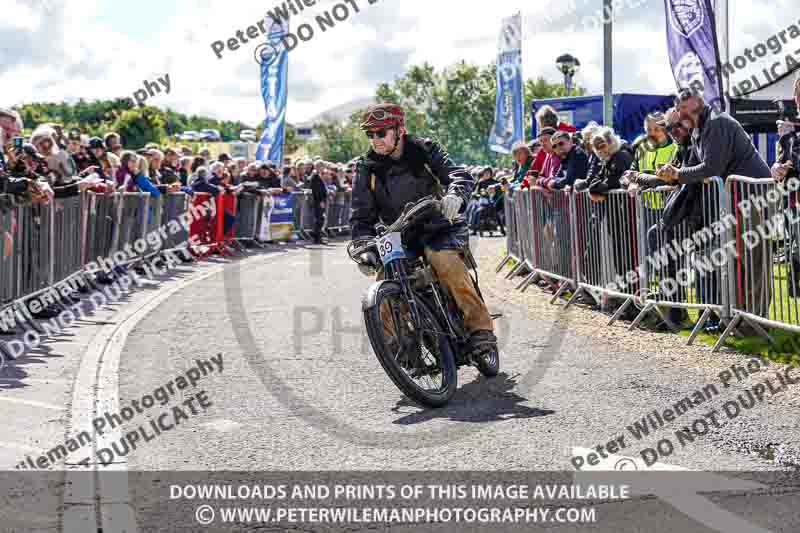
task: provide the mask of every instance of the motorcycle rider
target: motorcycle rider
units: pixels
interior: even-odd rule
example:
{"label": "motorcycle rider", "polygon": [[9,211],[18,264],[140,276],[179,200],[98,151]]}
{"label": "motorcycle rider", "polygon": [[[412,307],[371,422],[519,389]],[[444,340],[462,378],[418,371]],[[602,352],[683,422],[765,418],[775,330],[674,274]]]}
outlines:
{"label": "motorcycle rider", "polygon": [[[371,149],[358,159],[352,193],[351,227],[353,241],[376,237],[375,225],[380,221],[388,226],[397,219],[405,205],[430,195],[441,197],[443,217],[454,223],[445,230],[422,236],[416,246],[421,249],[441,284],[451,295],[464,316],[465,327],[469,334],[471,352],[474,357],[489,356],[497,351],[497,340],[493,332],[492,319],[467,270],[463,252],[469,238],[466,222],[459,214],[467,204],[474,185],[473,179],[463,168],[455,164],[443,148],[430,139],[416,137],[406,132],[404,113],[400,106],[387,102],[370,107],[364,114],[361,126],[369,139]],[[369,251],[364,259],[371,266],[358,266],[365,275],[373,275],[379,263],[377,256]]]}

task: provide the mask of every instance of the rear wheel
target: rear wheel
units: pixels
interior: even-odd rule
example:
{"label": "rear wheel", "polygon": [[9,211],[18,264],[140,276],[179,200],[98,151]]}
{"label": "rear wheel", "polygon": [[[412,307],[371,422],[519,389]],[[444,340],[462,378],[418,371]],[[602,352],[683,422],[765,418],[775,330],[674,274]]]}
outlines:
{"label": "rear wheel", "polygon": [[418,299],[419,325],[414,324],[407,302],[399,285],[387,282],[379,288],[372,306],[363,312],[370,341],[375,354],[387,374],[401,391],[414,401],[430,407],[444,406],[451,398],[457,389],[457,373],[450,340],[433,312],[424,301]]}

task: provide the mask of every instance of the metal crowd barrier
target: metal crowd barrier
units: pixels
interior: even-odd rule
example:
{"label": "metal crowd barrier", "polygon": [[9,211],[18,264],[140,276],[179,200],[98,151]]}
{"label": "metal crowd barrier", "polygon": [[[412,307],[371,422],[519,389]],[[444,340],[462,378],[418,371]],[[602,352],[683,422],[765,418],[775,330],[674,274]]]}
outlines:
{"label": "metal crowd barrier", "polygon": [[84,241],[82,259],[84,264],[96,261],[101,258],[108,257],[114,249],[115,234],[119,231],[119,208],[121,201],[119,194],[97,194],[93,192],[85,192],[83,218],[85,240]]}
{"label": "metal crowd barrier", "polygon": [[[115,237],[112,253],[117,264],[123,266],[131,263],[139,259],[130,256],[125,250],[134,250],[137,242],[146,242],[148,223],[151,213],[149,206],[149,193],[125,193],[120,193],[121,199],[119,206],[120,217],[118,221],[118,233]],[[116,257],[122,258],[117,262]]]}
{"label": "metal crowd barrier", "polygon": [[259,217],[256,233],[258,237],[258,242],[272,241],[273,239],[271,224],[272,213],[275,206],[275,202],[272,195],[267,195],[262,197],[262,212]]}
{"label": "metal crowd barrier", "polygon": [[574,238],[571,230],[575,216],[575,205],[570,194],[560,191],[548,191],[536,186],[523,194],[524,202],[524,220],[528,222],[522,232],[526,240],[523,244],[525,251],[526,263],[531,273],[521,286],[523,292],[532,283],[541,278],[556,280],[558,288],[553,298],[553,302],[568,290],[574,290],[577,277],[574,258],[577,254],[574,248]]}
{"label": "metal crowd barrier", "polygon": [[640,290],[639,279],[632,279],[629,273],[638,271],[640,246],[637,228],[637,198],[631,197],[625,190],[614,190],[605,195],[603,200],[596,202],[588,191],[575,193],[575,223],[571,225],[576,252],[576,290],[566,305],[571,305],[583,294],[589,294],[605,303],[609,299],[620,299],[621,303],[611,322],[616,321],[635,300]]}
{"label": "metal crowd barrier", "polygon": [[[517,205],[517,212],[518,230],[521,240],[520,250],[521,252],[521,260],[524,270],[535,276],[536,263],[535,250],[533,244],[535,227],[534,229],[531,216],[532,210],[532,196],[530,190],[524,190],[519,193]],[[521,283],[520,287],[524,288],[528,278]]]}
{"label": "metal crowd barrier", "polygon": [[82,233],[81,229],[82,209],[82,200],[80,196],[54,200],[51,209],[52,215],[53,247],[53,259],[52,266],[53,274],[50,284],[58,283],[72,276],[82,268],[83,264],[81,255]]}
{"label": "metal crowd barrier", "polygon": [[513,260],[517,265],[520,261],[520,254],[518,249],[519,239],[517,235],[517,231],[514,202],[514,198],[511,192],[506,191],[504,201],[504,206],[506,237],[506,242],[507,252],[503,259],[496,268],[496,273],[499,273],[508,262],[509,260]]}
{"label": "metal crowd barrier", "polygon": [[13,245],[16,221],[16,209],[4,197],[0,201],[0,232],[2,232],[2,249],[0,255],[0,301],[3,305],[14,300],[18,297],[16,284],[14,283],[15,277],[16,265],[19,255],[16,249]]}
{"label": "metal crowd barrier", "polygon": [[797,192],[800,183],[794,178],[778,185],[773,179],[756,179],[732,175],[725,184],[735,218],[735,223],[728,234],[735,247],[735,256],[728,263],[728,286],[732,318],[717,344],[716,349],[737,329],[760,334],[774,343],[774,339],[764,330],[764,326],[800,333],[800,211],[798,211]]}
{"label": "metal crowd barrier", "polygon": [[[512,210],[511,225],[507,224],[512,229],[506,230],[516,235],[515,253],[518,255],[515,257],[516,263],[512,270],[507,274],[506,280],[528,269],[528,261],[526,261],[526,253],[524,243],[528,242],[525,232],[528,225],[524,216],[524,204],[525,190],[518,189],[512,192],[513,199],[510,205]],[[507,195],[506,201],[512,195]]]}
{"label": "metal crowd barrier", "polygon": [[[727,325],[714,350],[718,350],[732,332],[762,335],[774,343],[765,326],[800,333],[800,181],[776,184],[774,180],[731,176],[724,184],[720,178],[713,178],[684,192],[667,186],[638,192],[632,197],[626,190],[613,190],[600,201],[593,201],[589,193],[553,193],[539,189],[519,190],[506,198],[508,254],[497,269],[498,273],[510,258],[518,263],[508,277],[527,267],[532,273],[518,288],[524,288],[540,277],[562,282],[555,299],[569,287],[575,288],[567,307],[583,294],[620,300],[611,324],[635,303],[640,309],[630,328],[635,328],[648,313],[657,312],[668,326],[677,329],[663,309],[693,309],[701,312],[688,341],[692,343],[713,312]],[[677,224],[663,227],[664,208],[680,206],[680,193],[692,198]]]}
{"label": "metal crowd barrier", "polygon": [[[256,241],[264,233],[269,233],[271,199],[256,195],[242,195],[236,199],[217,198],[216,211],[221,214],[220,205],[236,216],[236,222],[227,235],[222,235],[224,218],[199,215],[198,206],[210,201],[210,195],[199,193],[189,196],[183,193],[165,193],[154,199],[147,193],[96,193],[88,191],[78,196],[54,200],[46,204],[17,205],[11,196],[0,196],[0,331],[7,331],[17,324],[27,324],[42,334],[44,330],[31,315],[35,306],[28,306],[33,298],[41,296],[41,302],[66,308],[67,297],[55,290],[59,284],[70,283],[69,293],[76,289],[71,282],[77,277],[85,285],[84,275],[108,272],[112,266],[136,264],[152,255],[166,251],[191,250],[194,244],[211,244],[208,248],[225,250],[224,242],[237,245],[240,240]],[[328,230],[342,231],[349,227],[351,195],[342,192],[328,205]],[[295,232],[300,233],[313,228],[310,191],[295,193],[293,215]],[[6,350],[0,342],[0,352]],[[188,220],[191,226],[183,227]]]}
{"label": "metal crowd barrier", "polygon": [[166,194],[163,203],[162,220],[167,226],[167,238],[163,246],[166,251],[177,251],[186,249],[188,246],[188,229],[179,224],[171,223],[173,221],[178,222],[182,216],[186,216],[188,212],[189,202],[188,196],[184,193],[173,193]]}
{"label": "metal crowd barrier", "polygon": [[313,197],[311,191],[305,191],[303,195],[295,198],[296,204],[299,200],[299,208],[301,211],[301,226],[299,226],[300,234],[304,239],[310,240],[314,229],[315,220],[313,208]]}
{"label": "metal crowd barrier", "polygon": [[235,229],[235,240],[253,242],[258,238],[264,209],[264,202],[262,196],[254,194],[241,194],[238,196]]}
{"label": "metal crowd barrier", "polygon": [[349,220],[351,205],[351,192],[337,192],[333,200],[328,201],[326,212],[326,229],[329,231],[343,232],[349,229]]}
{"label": "metal crowd barrier", "polygon": [[306,190],[293,192],[293,221],[294,233],[298,238],[309,239],[309,234],[306,232],[313,229],[313,215],[310,204],[311,192]]}
{"label": "metal crowd barrier", "polygon": [[641,273],[645,283],[640,294],[645,305],[631,327],[636,327],[648,312],[655,310],[673,331],[678,330],[668,316],[661,313],[661,308],[694,309],[703,311],[689,338],[690,345],[705,325],[712,312],[725,321],[730,317],[727,286],[727,256],[723,253],[728,231],[721,230],[730,219],[728,207],[727,193],[721,178],[711,178],[701,185],[693,186],[684,192],[687,196],[700,194],[700,210],[692,212],[679,224],[662,227],[662,220],[665,206],[672,201],[680,202],[681,188],[662,187],[642,192],[637,198],[639,231]]}

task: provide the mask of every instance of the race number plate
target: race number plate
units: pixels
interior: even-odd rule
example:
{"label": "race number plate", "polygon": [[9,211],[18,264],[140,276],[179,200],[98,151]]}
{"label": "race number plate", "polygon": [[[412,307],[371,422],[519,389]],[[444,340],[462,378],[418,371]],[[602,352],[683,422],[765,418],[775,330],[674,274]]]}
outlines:
{"label": "race number plate", "polygon": [[397,259],[401,259],[406,257],[406,255],[402,245],[400,232],[392,232],[378,239],[377,245],[380,257],[384,265],[385,265]]}

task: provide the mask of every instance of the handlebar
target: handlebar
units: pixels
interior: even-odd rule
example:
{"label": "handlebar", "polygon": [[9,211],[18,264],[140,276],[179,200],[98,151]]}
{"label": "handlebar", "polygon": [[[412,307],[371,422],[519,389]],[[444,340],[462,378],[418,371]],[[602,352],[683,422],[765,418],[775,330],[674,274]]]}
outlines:
{"label": "handlebar", "polygon": [[[431,211],[435,214],[441,214],[441,202],[432,196],[427,196],[414,203],[407,204],[397,219],[390,225],[382,230],[379,235],[374,238],[351,241],[348,245],[348,254],[354,262],[362,264],[361,257],[366,252],[373,251],[377,254],[377,238],[388,233],[397,232],[402,232],[408,227],[417,223],[420,219],[424,220],[429,217]],[[435,223],[423,222],[422,229],[426,232],[436,232],[452,226],[449,221],[440,221]]]}

